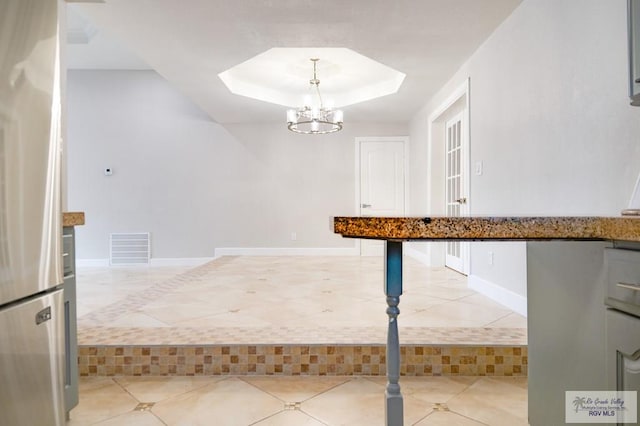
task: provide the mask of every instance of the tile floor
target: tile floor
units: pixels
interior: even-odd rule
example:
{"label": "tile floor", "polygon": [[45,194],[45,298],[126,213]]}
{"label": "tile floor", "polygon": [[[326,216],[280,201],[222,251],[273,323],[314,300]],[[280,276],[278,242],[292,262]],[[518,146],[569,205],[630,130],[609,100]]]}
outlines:
{"label": "tile floor", "polygon": [[[77,284],[79,341],[80,345],[99,344],[154,344],[170,336],[171,344],[268,344],[321,343],[344,344],[386,342],[386,304],[383,292],[383,263],[381,258],[361,257],[257,257],[239,256],[220,258],[199,267],[144,267],[78,268]],[[404,257],[404,293],[401,299],[399,320],[401,344],[477,344],[526,345],[526,318],[467,288],[466,277],[445,268],[428,268],[413,259]]]}
{"label": "tile floor", "polygon": [[[243,426],[247,425],[308,426],[331,425],[372,426],[385,424],[383,399],[385,379],[381,377],[263,377],[236,376],[232,377],[151,377],[81,378],[79,405],[71,411],[68,426],[101,425],[133,426],[190,425]],[[401,382],[404,398],[405,425],[428,426],[477,426],[481,425],[510,426],[527,425],[527,379],[514,377],[402,377]]]}
{"label": "tile floor", "polygon": [[[382,289],[383,264],[380,258],[340,257],[225,257],[195,268],[160,267],[79,268],[77,280],[79,340],[80,345],[151,344],[170,335],[171,344],[198,344],[271,343],[384,343],[386,334],[386,307]],[[241,376],[153,377],[80,377],[80,404],[71,411],[69,426],[86,425],[368,425],[384,424],[383,401],[385,377],[361,376]],[[404,293],[400,305],[400,343],[476,343],[526,345],[526,319],[467,288],[466,278],[445,268],[428,269],[410,258],[404,258]],[[430,377],[401,377],[406,425],[527,425],[527,377]]]}

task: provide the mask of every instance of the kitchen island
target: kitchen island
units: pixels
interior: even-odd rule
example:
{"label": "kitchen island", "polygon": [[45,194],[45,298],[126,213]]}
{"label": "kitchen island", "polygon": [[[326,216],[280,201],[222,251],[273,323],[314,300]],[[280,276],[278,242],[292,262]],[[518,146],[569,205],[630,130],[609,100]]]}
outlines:
{"label": "kitchen island", "polygon": [[529,421],[532,426],[564,423],[564,390],[602,390],[607,383],[605,364],[604,249],[613,242],[627,243],[640,242],[640,219],[624,217],[486,217],[334,217],[333,230],[344,237],[385,240],[385,266],[384,289],[388,305],[387,370],[388,381],[385,396],[386,426],[398,426],[403,424],[403,402],[399,384],[400,370],[400,352],[398,332],[399,305],[402,292],[402,242],[407,241],[527,241],[527,286],[529,343]]}

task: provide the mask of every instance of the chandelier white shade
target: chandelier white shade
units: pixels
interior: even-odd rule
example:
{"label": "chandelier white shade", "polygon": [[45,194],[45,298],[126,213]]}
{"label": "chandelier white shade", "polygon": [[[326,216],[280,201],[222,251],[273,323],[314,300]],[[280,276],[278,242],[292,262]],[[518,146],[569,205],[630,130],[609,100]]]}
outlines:
{"label": "chandelier white shade", "polygon": [[287,125],[288,129],[296,133],[309,134],[323,134],[337,132],[343,128],[343,110],[335,110],[327,106],[323,101],[320,89],[320,81],[317,76],[317,66],[318,58],[311,58],[313,65],[313,77],[309,82],[309,94],[304,98],[303,105],[295,109],[291,109],[287,110]]}

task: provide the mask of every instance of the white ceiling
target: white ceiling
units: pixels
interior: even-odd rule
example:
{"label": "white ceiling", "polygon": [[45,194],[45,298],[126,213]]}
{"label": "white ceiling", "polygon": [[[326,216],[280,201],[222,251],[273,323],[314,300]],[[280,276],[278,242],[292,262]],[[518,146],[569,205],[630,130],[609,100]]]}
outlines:
{"label": "white ceiling", "polygon": [[[301,107],[306,97],[320,99],[310,87],[315,87],[320,91],[325,106],[340,108],[391,94],[396,93],[405,78],[404,74],[346,48],[272,48],[218,75],[232,93],[289,107]],[[317,86],[311,81],[315,77],[319,82]]]}
{"label": "white ceiling", "polygon": [[[174,0],[105,0],[104,3],[74,3],[67,23],[77,42],[68,45],[68,68],[95,69],[154,69],[197,104],[214,120],[221,123],[256,121],[284,121],[286,108],[232,94],[217,75],[273,47],[345,47],[406,74],[405,80],[397,93],[344,108],[346,125],[351,121],[406,121],[440,88],[493,31],[517,6],[522,0]],[[78,44],[78,28],[90,36],[87,44]]]}

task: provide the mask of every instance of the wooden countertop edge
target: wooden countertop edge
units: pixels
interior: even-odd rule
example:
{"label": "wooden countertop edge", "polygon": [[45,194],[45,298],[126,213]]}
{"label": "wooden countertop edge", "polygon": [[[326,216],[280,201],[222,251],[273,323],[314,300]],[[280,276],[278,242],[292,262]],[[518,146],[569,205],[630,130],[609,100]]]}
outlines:
{"label": "wooden countertop edge", "polygon": [[559,217],[332,217],[333,232],[345,237],[392,240],[442,240],[479,241],[486,240],[509,241],[548,240],[614,240],[640,242],[640,217],[564,217]]}
{"label": "wooden countertop edge", "polygon": [[63,227],[76,226],[80,226],[85,224],[85,216],[84,212],[63,212],[62,217]]}

